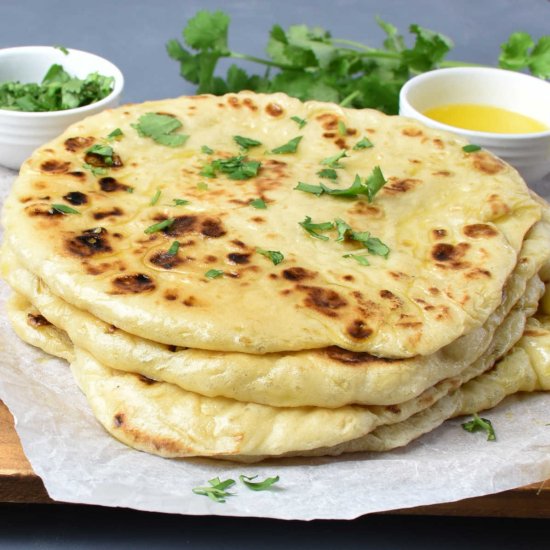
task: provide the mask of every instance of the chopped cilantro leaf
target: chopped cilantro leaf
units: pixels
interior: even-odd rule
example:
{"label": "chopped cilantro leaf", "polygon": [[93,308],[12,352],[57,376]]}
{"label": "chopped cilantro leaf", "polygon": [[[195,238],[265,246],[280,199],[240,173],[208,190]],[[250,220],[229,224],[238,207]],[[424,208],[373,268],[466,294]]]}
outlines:
{"label": "chopped cilantro leaf", "polygon": [[144,230],[144,233],[149,234],[151,234],[160,231],[169,227],[174,223],[175,219],[176,218],[169,218],[154,224],[148,227]]}
{"label": "chopped cilantro leaf", "polygon": [[288,154],[296,152],[299,144],[303,137],[304,136],[297,136],[286,143],[272,150],[272,153],[277,154]]}
{"label": "chopped cilantro leaf", "polygon": [[313,194],[320,196],[324,192],[323,188],[319,185],[315,185],[309,184],[303,182],[299,182],[297,186],[293,189]]}
{"label": "chopped cilantro leaf", "polygon": [[196,187],[198,188],[196,189],[203,191],[208,190],[208,184],[205,182],[198,182]]}
{"label": "chopped cilantro leaf", "polygon": [[189,204],[190,202],[189,200],[176,198],[177,199],[173,199],[173,202],[175,206],[183,206]]}
{"label": "chopped cilantro leaf", "polygon": [[359,141],[353,146],[353,150],[360,150],[368,148],[372,148],[374,146],[372,142],[367,138],[365,138],[367,137],[363,138]]}
{"label": "chopped cilantro leaf", "polygon": [[479,417],[475,412],[473,415],[473,420],[461,424],[462,428],[471,433],[481,430],[487,432],[487,441],[496,441],[496,436],[495,431],[490,420],[483,418]]}
{"label": "chopped cilantro leaf", "polygon": [[332,168],[326,168],[317,172],[317,175],[322,178],[329,179],[334,181],[338,178],[336,170]]}
{"label": "chopped cilantro leaf", "polygon": [[248,151],[248,149],[262,145],[260,141],[245,137],[237,135],[233,136],[233,140],[245,151]]}
{"label": "chopped cilantro leaf", "polygon": [[201,146],[201,152],[206,154],[209,155],[213,154],[214,152],[215,151],[206,145],[202,145],[204,146]]}
{"label": "chopped cilantro leaf", "polygon": [[220,277],[224,274],[223,270],[214,269],[210,269],[205,273],[205,277],[209,279],[214,279]]}
{"label": "chopped cilantro leaf", "polygon": [[226,490],[227,489],[235,484],[234,479],[228,479],[222,482],[219,478],[215,478],[208,481],[211,486],[197,487],[192,489],[194,494],[206,496],[215,502],[224,503],[226,497],[234,495]]}
{"label": "chopped cilantro leaf", "polygon": [[151,199],[149,204],[152,206],[156,205],[161,195],[161,190],[162,189],[158,188],[155,193]]}
{"label": "chopped cilantro leaf", "polygon": [[473,144],[469,144],[463,147],[462,146],[462,150],[467,153],[475,152],[481,150],[481,148],[479,145]]}
{"label": "chopped cilantro leaf", "polygon": [[345,136],[347,132],[347,129],[345,124],[342,120],[338,120],[338,132],[340,136]]}
{"label": "chopped cilantro leaf", "polygon": [[107,139],[108,141],[117,140],[121,139],[124,135],[123,131],[119,128],[117,128],[107,135]]}
{"label": "chopped cilantro leaf", "polygon": [[352,231],[352,228],[343,220],[339,218],[338,218],[336,219],[335,220],[335,224],[337,229],[338,235],[336,239],[336,241],[344,241],[345,237],[346,237],[347,233]]}
{"label": "chopped cilantro leaf", "polygon": [[107,169],[103,167],[98,167],[91,165],[88,163],[83,163],[83,168],[90,171],[94,176],[102,176],[106,174],[107,174]]}
{"label": "chopped cilantro leaf", "polygon": [[370,254],[377,255],[387,258],[390,251],[388,246],[384,244],[381,240],[375,237],[371,237],[370,232],[357,232],[351,231],[349,234],[349,238],[356,241],[360,242],[368,250]]}
{"label": "chopped cilantro leaf", "polygon": [[292,116],[291,119],[292,120],[298,124],[299,129],[302,129],[307,123],[307,121],[297,116]]}
{"label": "chopped cilantro leaf", "polygon": [[252,200],[249,203],[249,205],[257,209],[267,209],[267,206],[264,200],[260,198]]}
{"label": "chopped cilantro leaf", "polygon": [[271,260],[274,265],[278,265],[284,260],[284,256],[280,251],[265,250],[257,247],[256,252],[267,257]]}
{"label": "chopped cilantro leaf", "polygon": [[181,128],[182,124],[176,117],[170,115],[154,113],[146,113],[140,117],[137,123],[131,126],[137,130],[140,137],[149,137],[159,144],[171,147],[178,147],[183,145],[187,140],[189,136],[184,134],[174,133],[177,129]]}
{"label": "chopped cilantro leaf", "polygon": [[177,255],[180,245],[179,241],[175,240],[170,247],[166,253],[172,256],[173,256]]}
{"label": "chopped cilantro leaf", "polygon": [[79,214],[81,213],[77,210],[71,207],[64,204],[52,204],[52,210],[60,213],[67,214]]}
{"label": "chopped cilantro leaf", "polygon": [[279,476],[269,477],[261,481],[253,481],[259,476],[250,476],[240,475],[239,477],[240,481],[246,485],[250,489],[256,491],[262,491],[267,489],[279,481]]}
{"label": "chopped cilantro leaf", "polygon": [[325,231],[330,230],[334,228],[334,223],[332,222],[313,223],[310,216],[306,216],[302,222],[299,222],[299,225],[313,237],[321,240],[328,241],[329,239],[327,236],[319,234],[318,231]]}
{"label": "chopped cilantro leaf", "polygon": [[351,258],[355,260],[360,264],[364,266],[369,266],[370,264],[367,257],[365,256],[354,254],[348,253],[350,254],[346,254],[342,257],[347,258]]}
{"label": "chopped cilantro leaf", "polygon": [[326,159],[321,160],[321,164],[326,165],[330,168],[334,169],[337,168],[342,168],[343,166],[339,161],[343,158],[348,156],[346,150],[342,149],[339,153],[330,157],[324,158]]}
{"label": "chopped cilantro leaf", "polygon": [[202,175],[206,177],[216,177],[218,172],[225,173],[230,179],[237,180],[245,180],[256,176],[261,166],[260,161],[248,160],[243,156],[236,156],[226,159],[217,159],[204,166],[200,173]]}

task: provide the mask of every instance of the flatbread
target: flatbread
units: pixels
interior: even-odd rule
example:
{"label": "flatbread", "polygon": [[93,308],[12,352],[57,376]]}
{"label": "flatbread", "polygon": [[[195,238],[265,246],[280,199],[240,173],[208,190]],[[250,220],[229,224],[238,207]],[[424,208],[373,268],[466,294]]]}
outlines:
{"label": "flatbread", "polygon": [[274,407],[217,397],[212,398],[186,391],[168,382],[156,382],[137,374],[124,372],[104,366],[89,353],[71,345],[65,333],[54,326],[36,321],[40,314],[22,296],[16,295],[10,303],[8,311],[15,329],[22,339],[69,360],[77,383],[86,395],[94,413],[103,426],[116,438],[137,449],[167,457],[204,456],[249,461],[260,460],[268,456],[329,454],[370,449],[363,446],[368,434],[388,424],[398,425],[428,409],[440,411],[449,407],[445,398],[454,395],[461,385],[479,377],[494,364],[495,360],[513,346],[521,335],[526,317],[534,312],[542,291],[541,284],[532,284],[525,296],[500,327],[487,352],[464,372],[429,389],[419,397],[395,407],[371,407],[349,406],[333,409],[317,407]]}
{"label": "flatbread", "polygon": [[[372,110],[353,110],[318,102],[303,103],[282,94],[260,95],[244,92],[221,97],[201,96],[129,105],[91,117],[69,128],[62,136],[38,150],[23,166],[3,212],[6,241],[24,267],[44,280],[52,292],[71,304],[126,332],[166,344],[207,350],[261,354],[336,346],[387,358],[404,358],[431,354],[482,325],[501,302],[501,291],[514,267],[525,234],[540,217],[542,211],[515,170],[487,152],[465,153],[463,140],[401,117],[389,117]],[[388,182],[370,203],[365,197],[348,199],[325,194],[318,196],[295,189],[300,182],[342,189],[350,187],[357,176],[367,180],[378,166]],[[146,113],[162,113],[178,119],[184,126],[171,134],[190,136],[181,147],[169,147],[137,132],[135,126]],[[214,179],[204,175],[211,163],[245,154],[233,139],[237,135],[262,142],[246,151],[246,159],[262,163],[256,176],[238,181],[219,171]],[[309,217],[313,223],[343,221],[354,230],[339,242],[336,229],[322,232],[327,241],[315,238],[299,224]],[[389,256],[368,254],[357,235],[368,232],[389,247]],[[344,149],[347,156],[334,161],[338,181],[322,180],[317,173]],[[109,166],[89,166],[105,163],[104,158],[86,151],[93,145],[107,145],[115,149]],[[301,136],[296,153],[274,153],[275,149]],[[170,221],[167,227],[154,233],[145,233],[153,224]],[[270,251],[283,253],[284,259],[276,265],[268,258]],[[255,210],[249,202],[261,198],[268,208]],[[61,213],[55,203],[78,210],[79,214]],[[225,274],[212,280],[204,274],[214,268]],[[352,255],[368,256],[369,266],[361,265]],[[168,254],[175,239],[181,244],[176,254]],[[120,139],[107,138],[117,128],[124,133]],[[374,147],[357,147],[366,136]],[[307,121],[301,129],[292,117]]]}
{"label": "flatbread", "polygon": [[236,352],[226,353],[192,349],[177,349],[129,334],[73,306],[54,295],[45,283],[20,266],[10,249],[2,253],[2,275],[16,291],[22,294],[52,323],[67,333],[74,344],[90,353],[103,365],[120,370],[142,374],[148,378],[170,382],[186,390],[212,397],[219,396],[275,406],[316,406],[333,408],[351,404],[393,405],[416,397],[441,380],[455,376],[482,355],[489,345],[497,328],[525,291],[527,284],[550,257],[550,226],[546,218],[532,228],[523,244],[518,263],[505,286],[502,303],[481,327],[460,338],[432,355],[393,361],[368,355],[349,352],[336,347],[257,356]]}

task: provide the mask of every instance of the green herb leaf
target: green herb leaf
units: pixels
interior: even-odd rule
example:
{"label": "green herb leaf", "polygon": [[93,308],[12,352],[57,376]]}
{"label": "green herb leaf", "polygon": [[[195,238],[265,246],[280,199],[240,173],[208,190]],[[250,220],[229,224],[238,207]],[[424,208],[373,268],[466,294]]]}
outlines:
{"label": "green herb leaf", "polygon": [[148,227],[144,230],[144,233],[149,234],[151,234],[160,231],[169,227],[174,223],[175,219],[176,218],[169,218],[154,224]]}
{"label": "green herb leaf", "polygon": [[473,144],[469,144],[461,148],[466,153],[470,153],[475,152],[481,150],[481,148],[479,145]]}
{"label": "green herb leaf", "polygon": [[368,260],[367,256],[365,256],[349,253],[350,254],[346,254],[342,257],[347,258],[351,258],[355,260],[360,264],[364,266],[369,266],[370,264]]}
{"label": "green herb leaf", "polygon": [[130,125],[136,129],[140,137],[149,137],[159,144],[171,147],[178,147],[183,145],[190,136],[173,132],[181,128],[182,124],[176,117],[170,115],[154,113],[146,113],[139,118],[138,123]]}
{"label": "green herb leaf", "polygon": [[292,120],[298,124],[299,129],[302,129],[307,123],[307,121],[297,116],[292,116],[291,119]]}
{"label": "green herb leaf", "polygon": [[261,481],[255,482],[254,480],[259,476],[250,476],[240,475],[239,477],[240,481],[244,483],[249,489],[256,491],[262,491],[268,489],[273,485],[279,481],[279,476],[269,477]]}
{"label": "green herb leaf", "polygon": [[352,228],[343,220],[339,218],[335,219],[335,224],[337,229],[338,235],[336,239],[336,241],[344,241],[346,236],[348,232],[352,232]]}
{"label": "green herb leaf", "polygon": [[175,206],[184,206],[188,204],[190,204],[190,202],[189,200],[176,198],[177,199],[173,199],[173,202]]}
{"label": "green herb leaf", "polygon": [[372,202],[375,196],[385,184],[386,181],[381,170],[379,166],[375,166],[366,181],[367,193],[368,201]]}
{"label": "green herb leaf", "polygon": [[193,493],[200,495],[206,496],[215,502],[224,503],[226,497],[235,495],[233,493],[227,492],[226,489],[227,489],[235,484],[235,480],[229,479],[222,481],[217,477],[208,481],[211,486],[197,487],[192,489]]}
{"label": "green herb leaf", "polygon": [[167,252],[169,255],[173,256],[177,255],[178,251],[179,251],[180,243],[179,241],[175,240],[171,245]]}
{"label": "green herb leaf", "polygon": [[347,151],[344,149],[337,154],[330,157],[324,158],[326,159],[321,160],[321,164],[326,165],[330,168],[334,169],[339,168],[343,168],[343,165],[339,161],[343,158],[347,157]]}
{"label": "green herb leaf", "polygon": [[305,230],[313,237],[321,240],[328,241],[329,239],[327,236],[319,234],[318,231],[325,231],[329,230],[334,229],[334,223],[332,222],[313,223],[310,216],[306,216],[302,222],[299,222],[299,225]]}
{"label": "green herb leaf", "polygon": [[102,158],[105,164],[110,166],[114,164],[114,160],[113,158],[114,152],[113,148],[109,145],[98,143],[96,143],[85,151],[86,154],[90,153],[98,156]]}
{"label": "green herb leaf", "polygon": [[248,151],[248,149],[262,145],[260,141],[245,137],[237,135],[233,136],[233,140],[245,151]]}
{"label": "green herb leaf", "polygon": [[260,198],[252,200],[249,203],[249,205],[257,209],[267,209],[267,206],[264,200]]}
{"label": "green herb leaf", "polygon": [[88,163],[83,163],[83,168],[90,171],[95,177],[106,175],[108,172],[106,168],[93,166]]}
{"label": "green herb leaf", "polygon": [[337,173],[335,169],[331,168],[325,168],[316,173],[319,177],[329,179],[334,181],[337,180]]}
{"label": "green herb leaf", "polygon": [[472,433],[481,430],[486,432],[488,441],[496,441],[496,435],[494,429],[490,420],[483,418],[479,417],[477,413],[473,413],[473,420],[466,422],[461,424],[463,428],[467,431]]}
{"label": "green herb leaf", "polygon": [[353,150],[360,150],[368,148],[372,148],[374,146],[371,141],[367,138],[365,138],[367,137],[363,138],[359,141],[353,146]]}
{"label": "green herb leaf", "polygon": [[252,160],[253,161],[248,160],[243,156],[236,156],[226,159],[216,159],[209,164],[204,166],[200,173],[202,175],[206,177],[216,177],[218,172],[226,173],[230,179],[237,180],[245,180],[256,176],[261,166],[261,162]]}
{"label": "green herb leaf", "polygon": [[183,33],[184,38],[187,44],[194,49],[203,50],[216,50],[223,51],[227,50],[227,33],[230,20],[229,16],[220,11],[211,12],[204,10],[198,12],[194,17],[190,19]]}
{"label": "green herb leaf", "polygon": [[501,45],[501,53],[499,59],[499,65],[504,68],[514,70],[521,70],[528,67],[532,74],[541,78],[546,79],[550,79],[550,36],[542,36],[536,44],[530,35],[524,32],[515,32],[509,38],[507,42]]}
{"label": "green herb leaf", "polygon": [[124,135],[123,131],[119,128],[117,128],[107,135],[107,139],[108,141],[117,140],[121,139]]}
{"label": "green herb leaf", "polygon": [[52,210],[60,213],[67,214],[79,214],[81,213],[77,210],[71,207],[64,204],[52,204]]}
{"label": "green herb leaf", "polygon": [[336,196],[347,197],[356,197],[363,194],[367,194],[367,187],[362,181],[359,175],[356,175],[354,181],[350,187],[342,189],[333,189],[328,187],[321,182],[321,186],[324,192],[330,195]]}
{"label": "green herb leaf", "polygon": [[214,269],[210,269],[205,273],[205,277],[209,279],[214,279],[223,276],[224,273],[223,270]]}
{"label": "green herb leaf", "polygon": [[369,252],[374,255],[378,255],[386,258],[389,254],[390,250],[388,246],[384,244],[381,240],[375,237],[371,237],[370,232],[353,232],[353,231],[349,233],[349,238],[356,241],[360,242]]}
{"label": "green herb leaf", "polygon": [[27,83],[23,84],[17,81],[4,82],[0,84],[0,109],[33,112],[57,111],[81,107],[99,101],[111,93],[113,88],[114,78],[100,75],[96,72],[90,74],[82,80],[68,74],[61,65],[55,64],[50,66],[41,83]]}
{"label": "green herb leaf", "polygon": [[280,252],[278,251],[266,250],[260,248],[256,248],[256,252],[267,257],[271,260],[274,265],[277,265],[281,263],[284,259],[284,255]]}
{"label": "green herb leaf", "polygon": [[59,50],[65,55],[69,55],[69,50],[65,47],[61,45],[56,45],[53,47]]}
{"label": "green herb leaf", "polygon": [[152,206],[156,205],[161,195],[161,190],[162,189],[158,188],[153,196],[150,201],[150,206]]}
{"label": "green herb leaf", "polygon": [[209,187],[207,183],[205,182],[198,182],[196,187],[198,188],[196,189],[203,191],[208,190]]}
{"label": "green herb leaf", "polygon": [[314,194],[319,197],[324,191],[323,187],[320,185],[316,185],[308,184],[303,182],[299,182],[297,186],[293,189],[309,193]]}
{"label": "green herb leaf", "polygon": [[215,151],[206,145],[202,145],[201,148],[201,152],[206,154],[208,155],[212,155],[214,152]]}
{"label": "green herb leaf", "polygon": [[275,154],[286,154],[295,153],[299,144],[303,137],[304,136],[297,136],[286,143],[270,151]]}
{"label": "green herb leaf", "polygon": [[338,120],[338,124],[337,126],[338,130],[338,134],[341,136],[345,136],[347,132],[347,129],[345,124],[342,120]]}

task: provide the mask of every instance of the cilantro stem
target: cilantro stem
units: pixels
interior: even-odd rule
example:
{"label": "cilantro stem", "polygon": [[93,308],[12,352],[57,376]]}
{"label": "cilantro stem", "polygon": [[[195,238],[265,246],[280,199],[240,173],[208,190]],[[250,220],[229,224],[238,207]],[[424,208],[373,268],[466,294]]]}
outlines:
{"label": "cilantro stem", "polygon": [[282,64],[253,56],[246,54],[238,53],[240,52],[229,51],[226,56],[237,59],[241,59],[265,65],[271,67],[282,69],[296,69],[296,66]]}
{"label": "cilantro stem", "polygon": [[339,104],[342,107],[346,107],[352,103],[355,98],[359,96],[361,92],[359,90],[355,90],[355,91],[351,93],[342,100]]}

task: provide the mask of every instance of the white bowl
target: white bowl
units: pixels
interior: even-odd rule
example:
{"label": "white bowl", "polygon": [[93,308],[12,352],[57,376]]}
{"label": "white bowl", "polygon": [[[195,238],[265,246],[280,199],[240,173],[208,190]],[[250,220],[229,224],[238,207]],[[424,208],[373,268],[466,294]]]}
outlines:
{"label": "white bowl", "polygon": [[102,75],[114,77],[114,84],[112,92],[100,101],[86,106],[61,111],[41,112],[25,112],[0,109],[0,165],[16,170],[32,153],[35,149],[59,135],[70,125],[88,116],[117,105],[124,85],[123,75],[117,67],[105,59],[93,54],[77,50],[69,49],[66,55],[60,49],[48,46],[28,46],[0,49],[0,82],[11,81],[19,81],[23,83],[35,82],[39,84],[52,64],[60,64],[70,74],[82,79],[92,72],[97,72]]}
{"label": "white bowl", "polygon": [[[539,181],[550,172],[550,83],[525,74],[501,69],[476,67],[437,69],[412,78],[402,88],[400,94],[400,115],[414,118],[431,127],[453,132],[490,151],[516,168],[528,183],[534,183]],[[537,120],[548,127],[548,131],[520,134],[508,134],[476,131],[459,128],[438,122],[422,114],[429,108],[456,103],[471,103],[495,106],[519,113]]]}

